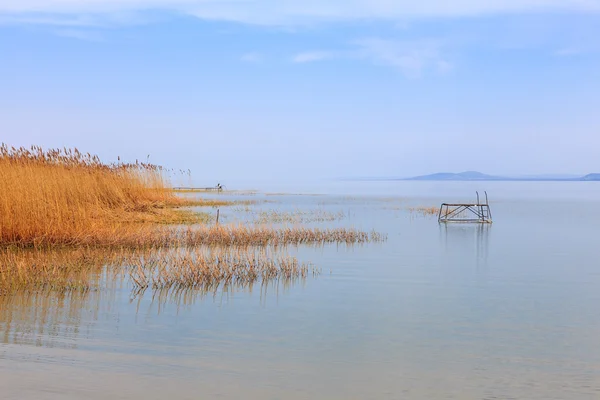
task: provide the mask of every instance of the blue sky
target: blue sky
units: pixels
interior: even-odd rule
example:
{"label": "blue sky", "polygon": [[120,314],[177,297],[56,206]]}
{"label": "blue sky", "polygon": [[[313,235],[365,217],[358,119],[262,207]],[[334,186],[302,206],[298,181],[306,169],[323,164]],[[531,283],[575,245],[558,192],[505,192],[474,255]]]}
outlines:
{"label": "blue sky", "polygon": [[241,179],[272,180],[350,176],[407,176],[443,171],[478,170],[493,174],[588,173],[600,169],[600,0],[511,0],[447,2],[428,0],[418,2],[383,0],[326,1],[246,0],[231,1],[203,0],[0,0],[0,141],[13,145],[73,146],[100,155],[104,160],[146,158],[174,169],[191,169],[197,183]]}

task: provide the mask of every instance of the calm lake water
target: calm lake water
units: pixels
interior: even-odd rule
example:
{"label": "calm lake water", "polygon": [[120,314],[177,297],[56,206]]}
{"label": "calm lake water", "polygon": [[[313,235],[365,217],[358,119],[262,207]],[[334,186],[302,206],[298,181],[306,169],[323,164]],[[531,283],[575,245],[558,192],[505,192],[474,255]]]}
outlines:
{"label": "calm lake water", "polygon": [[[296,256],[321,268],[321,275],[291,284],[278,284],[214,293],[147,293],[133,298],[129,281],[108,281],[100,291],[62,296],[54,294],[0,298],[0,399],[12,399],[494,399],[600,399],[600,183],[536,183],[484,182],[480,183],[378,182],[338,182],[315,185],[261,185],[270,195],[212,195],[257,200],[257,205],[220,210],[226,223],[255,218],[260,211],[319,210],[345,214],[343,219],[327,222],[308,222],[309,226],[345,226],[387,233],[388,242],[351,247],[333,245],[289,250]],[[409,206],[435,206],[444,201],[474,201],[475,190],[489,191],[494,225],[438,225],[436,217],[409,212]]]}

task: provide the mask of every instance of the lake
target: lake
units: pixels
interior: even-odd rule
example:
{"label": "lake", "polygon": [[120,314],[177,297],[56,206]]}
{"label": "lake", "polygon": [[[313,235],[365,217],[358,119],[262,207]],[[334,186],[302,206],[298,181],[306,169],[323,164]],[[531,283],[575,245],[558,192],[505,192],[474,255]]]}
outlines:
{"label": "lake", "polygon": [[[146,292],[136,296],[128,279],[106,279],[100,290],[62,295],[54,293],[26,294],[0,298],[0,399],[15,399],[387,399],[600,399],[600,184],[593,182],[347,182],[242,184],[259,193],[209,194],[213,197],[254,200],[257,204],[220,209],[223,222],[235,223],[287,214],[313,227],[352,227],[387,234],[387,242],[350,246],[333,245],[290,248],[292,254],[320,269],[320,274],[292,282],[278,282],[211,292]],[[438,206],[442,202],[475,201],[475,190],[489,192],[494,224],[439,224],[436,217],[409,210],[421,206]],[[275,224],[290,224],[294,221],[270,221]]]}

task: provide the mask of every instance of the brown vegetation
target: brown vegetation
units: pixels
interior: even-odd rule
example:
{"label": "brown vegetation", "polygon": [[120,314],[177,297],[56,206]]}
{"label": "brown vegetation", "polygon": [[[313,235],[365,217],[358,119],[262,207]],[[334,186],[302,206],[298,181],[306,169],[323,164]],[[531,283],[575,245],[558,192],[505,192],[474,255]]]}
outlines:
{"label": "brown vegetation", "polygon": [[166,208],[185,205],[185,201],[177,197],[168,190],[160,167],[145,163],[125,164],[104,164],[95,156],[70,149],[45,151],[38,147],[26,148],[12,148],[2,145],[0,151],[0,243],[23,246],[42,244],[76,244],[94,239],[101,242],[120,230],[124,222],[190,221],[195,219],[193,215]]}
{"label": "brown vegetation", "polygon": [[[151,286],[155,288],[193,286],[233,281],[247,283],[257,279],[289,278],[306,276],[309,268],[284,255],[274,256],[266,251],[289,245],[320,245],[328,243],[355,244],[387,240],[382,234],[351,229],[312,229],[301,227],[274,228],[265,226],[219,225],[208,226],[201,224],[185,227],[180,224],[206,222],[213,216],[181,208],[192,206],[225,206],[239,203],[227,201],[177,197],[164,179],[162,167],[144,163],[124,164],[104,164],[95,156],[70,149],[45,151],[38,147],[13,149],[3,144],[0,148],[0,285],[0,294],[20,290],[31,291],[52,290],[81,292],[93,288],[101,273],[124,271],[123,266],[137,265],[131,276],[139,287]],[[324,214],[317,220],[329,220],[340,216]],[[292,217],[276,214],[282,220]],[[263,249],[246,250],[252,246]]]}

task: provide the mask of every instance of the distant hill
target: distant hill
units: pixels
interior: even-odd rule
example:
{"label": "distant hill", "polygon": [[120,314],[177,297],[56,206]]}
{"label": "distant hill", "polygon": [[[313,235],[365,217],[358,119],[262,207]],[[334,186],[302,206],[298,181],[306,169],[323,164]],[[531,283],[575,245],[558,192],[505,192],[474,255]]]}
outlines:
{"label": "distant hill", "polygon": [[503,178],[498,177],[485,174],[475,171],[467,171],[460,173],[438,173],[410,178],[407,180],[421,180],[444,181],[474,181],[479,180],[483,181],[492,180],[503,180]]}
{"label": "distant hill", "polygon": [[600,173],[591,173],[581,178],[581,180],[586,181],[600,181]]}
{"label": "distant hill", "polygon": [[580,177],[559,177],[546,175],[525,177],[506,177],[494,176],[475,171],[465,171],[467,172],[455,173],[448,173],[446,172],[420,176],[404,179],[405,180],[432,181],[600,181],[600,173],[593,173]]}

